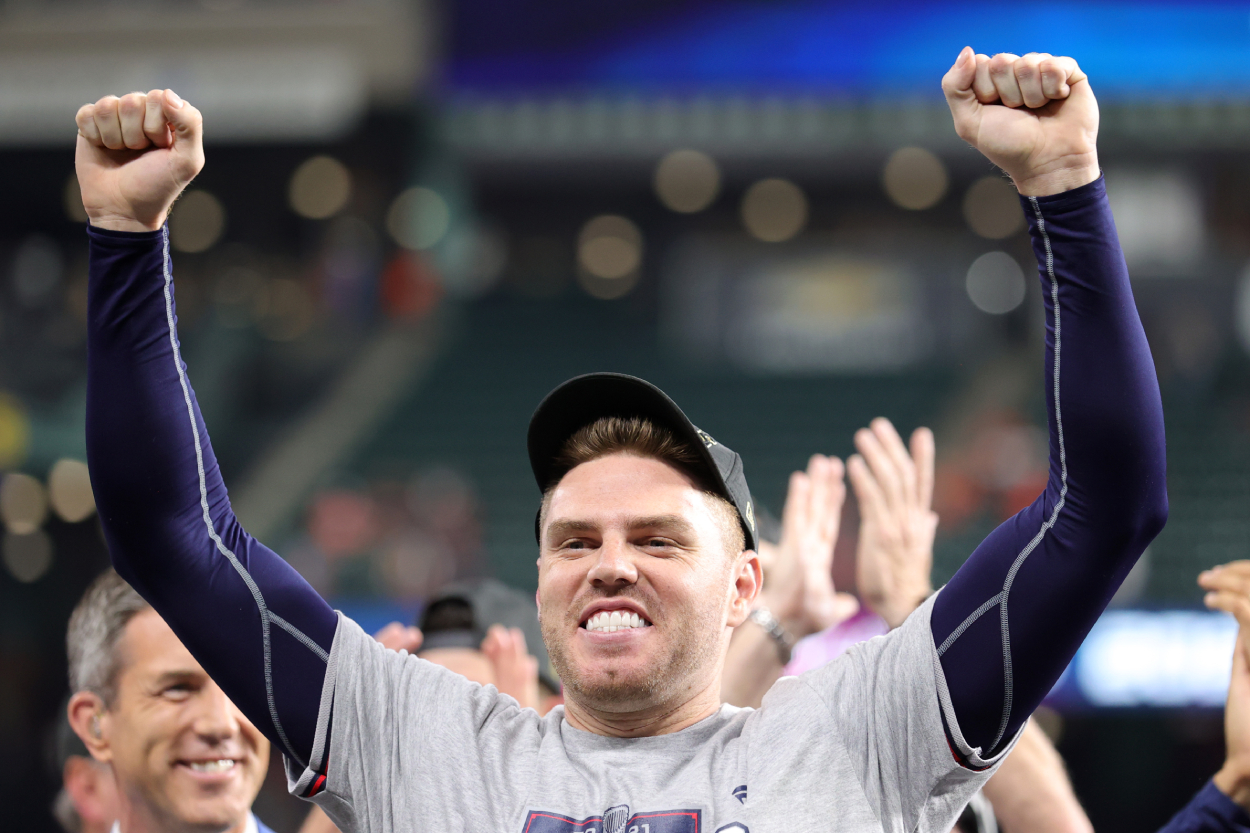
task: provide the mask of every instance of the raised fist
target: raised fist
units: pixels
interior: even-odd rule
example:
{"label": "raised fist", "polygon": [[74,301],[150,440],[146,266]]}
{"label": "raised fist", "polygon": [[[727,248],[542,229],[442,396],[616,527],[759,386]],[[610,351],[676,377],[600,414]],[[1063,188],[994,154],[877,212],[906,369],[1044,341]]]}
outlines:
{"label": "raised fist", "polygon": [[1010,175],[1021,195],[1042,196],[1059,193],[1092,182],[1099,176],[1096,146],[1098,107],[1086,75],[1072,58],[1032,52],[1021,57],[1006,53],[989,57],[965,47],[941,83],[959,135]]}
{"label": "raised fist", "polygon": [[146,94],[132,93],[122,97],[108,96],[80,108],[76,117],[77,127],[76,170],[84,207],[92,226],[123,231],[144,231],[160,229],[174,200],[203,167],[202,117],[199,111],[169,90],[153,90]]}

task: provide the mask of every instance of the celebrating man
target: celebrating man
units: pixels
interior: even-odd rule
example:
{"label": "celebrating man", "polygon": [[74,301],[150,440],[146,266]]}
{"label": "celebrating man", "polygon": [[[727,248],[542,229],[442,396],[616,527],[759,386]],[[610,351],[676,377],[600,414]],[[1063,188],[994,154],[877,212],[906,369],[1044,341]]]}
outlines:
{"label": "celebrating man", "polygon": [[292,791],[315,799],[345,831],[423,830],[435,826],[486,830],[660,833],[800,829],[945,831],[1004,754],[1166,516],[1163,427],[1158,388],[1101,181],[1095,147],[1098,110],[1089,82],[1073,60],[1043,54],[982,56],[965,49],[942,82],[959,133],[1011,176],[1025,202],[1044,292],[1047,330],[1045,387],[1052,447],[1046,492],[987,538],[950,582],[889,636],[863,644],[824,668],[777,685],[757,711],[721,707],[720,678],[731,632],[749,615],[761,581],[753,509],[739,457],[700,430],[659,389],[632,377],[602,373],[571,380],[545,398],[529,425],[529,456],[540,490],[538,584],[543,640],[565,687],[566,705],[541,718],[512,700],[418,659],[383,649],[351,621],[335,614],[282,559],[246,534],[233,515],[179,350],[165,219],[172,201],[203,165],[200,114],[168,90],[105,98],[78,111],[77,167],[90,233],[88,449],[101,518],[117,568],[156,608],[224,690],[286,754]]}

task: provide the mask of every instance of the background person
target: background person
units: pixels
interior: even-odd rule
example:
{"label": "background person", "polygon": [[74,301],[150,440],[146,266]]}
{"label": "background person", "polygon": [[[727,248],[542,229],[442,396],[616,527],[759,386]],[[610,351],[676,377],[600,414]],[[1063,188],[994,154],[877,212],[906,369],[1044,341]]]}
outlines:
{"label": "background person", "polygon": [[[880,417],[854,435],[858,452],[846,465],[861,513],[856,560],[857,587],[868,610],[880,616],[890,630],[898,627],[931,595],[932,548],[938,519],[932,508],[935,448],[932,431],[921,426],[912,434],[909,450],[890,421]],[[828,600],[838,597],[832,580],[831,563],[845,493],[840,460],[814,455],[807,471],[793,473],[787,493],[778,544],[760,596],[765,602],[788,598],[783,620],[795,639],[808,634],[822,621],[835,628],[857,612],[853,600],[840,601],[837,613]],[[1059,753],[1033,720],[1028,721],[1015,747],[981,792],[988,805],[960,818],[960,830],[985,830],[983,816],[988,812],[1007,830],[1019,833],[1092,833],[1092,826],[1076,797]],[[787,670],[789,637],[780,640],[755,621],[742,625],[731,644],[722,691],[726,701],[741,706],[760,706],[771,684]],[[772,582],[784,582],[783,589],[769,589]]]}
{"label": "background person", "polygon": [[495,685],[500,692],[513,697],[521,705],[545,714],[559,702],[559,684],[552,672],[539,627],[537,610],[533,598],[492,578],[452,583],[430,599],[421,614],[419,626],[423,639],[417,655],[484,685]]}
{"label": "background person", "polygon": [[62,785],[53,802],[52,814],[65,833],[108,833],[119,816],[116,783],[110,766],[94,759],[69,724],[66,710],[64,708],[56,733],[56,761]]}
{"label": "background person", "polygon": [[[540,655],[528,653],[526,631],[537,632],[537,611],[533,601],[523,594],[492,579],[454,583],[432,598],[421,613],[420,627],[406,627],[395,621],[374,636],[387,649],[409,652],[482,685],[495,685],[499,691],[512,697],[521,705],[545,714],[559,702],[558,685],[546,670],[546,653],[536,632],[532,640]],[[320,807],[313,807],[299,833],[334,833],[339,830]],[[490,623],[483,632],[482,623]]]}
{"label": "background person", "polygon": [[161,617],[111,568],[92,583],[70,618],[67,639],[72,694],[67,708],[68,722],[94,759],[108,766],[116,783],[118,833],[269,833],[250,811],[268,767],[269,742],[221,691]]}
{"label": "background person", "polygon": [[1247,833],[1250,829],[1250,561],[1242,560],[1215,567],[1200,574],[1198,582],[1205,592],[1204,601],[1207,607],[1232,614],[1237,620],[1239,628],[1233,654],[1232,669],[1224,716],[1225,740],[1225,762],[1204,788],[1161,829],[1159,833]]}

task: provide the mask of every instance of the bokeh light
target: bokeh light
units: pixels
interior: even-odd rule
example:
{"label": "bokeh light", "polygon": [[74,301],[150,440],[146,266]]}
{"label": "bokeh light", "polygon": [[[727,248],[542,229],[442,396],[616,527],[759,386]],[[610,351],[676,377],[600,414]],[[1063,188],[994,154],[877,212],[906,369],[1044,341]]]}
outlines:
{"label": "bokeh light", "polygon": [[637,284],[642,257],[643,238],[641,232],[633,222],[619,215],[601,215],[587,222],[579,233],[577,255],[580,268],[579,279],[584,289],[594,297],[607,300],[623,297]]}
{"label": "bokeh light", "polygon": [[720,190],[721,176],[715,161],[705,153],[690,149],[682,149],[670,152],[662,158],[655,171],[654,186],[658,197],[667,208],[680,213],[694,213],[704,210],[714,201]]}
{"label": "bokeh light", "polygon": [[924,210],[938,203],[945,194],[948,186],[948,176],[945,166],[937,156],[924,148],[914,147],[904,147],[894,152],[889,158],[883,170],[882,184],[887,195],[897,206],[910,210]]}
{"label": "bokeh light", "polygon": [[1016,233],[1024,227],[1024,219],[1016,189],[1009,181],[1000,176],[990,175],[977,180],[966,192],[963,202],[963,214],[970,228],[979,236],[989,239],[1003,239]]}
{"label": "bokeh light", "polygon": [[170,244],[178,251],[186,253],[196,253],[208,250],[218,242],[224,232],[226,224],[226,213],[223,205],[212,193],[201,189],[187,192],[175,204],[169,218]]}
{"label": "bokeh light", "polygon": [[311,296],[300,282],[288,278],[274,278],[265,285],[263,305],[256,321],[259,332],[269,340],[281,342],[297,339],[308,331],[315,319],[316,308]]}
{"label": "bokeh light", "polygon": [[976,259],[967,271],[966,288],[969,298],[978,309],[990,314],[1004,314],[1018,308],[1025,298],[1026,285],[1023,272],[1016,259],[1003,251],[994,251],[985,254]]}
{"label": "bokeh light", "polygon": [[25,584],[33,583],[45,575],[51,567],[53,559],[53,546],[50,537],[42,530],[37,529],[27,533],[18,533],[11,530],[5,533],[0,545],[2,559],[7,570],[18,581]]}
{"label": "bokeh light", "polygon": [[288,198],[290,206],[295,213],[309,219],[325,219],[335,215],[345,207],[351,195],[352,183],[350,172],[342,163],[330,156],[320,155],[308,159],[295,170],[289,183]]}
{"label": "bokeh light", "polygon": [[6,469],[18,466],[25,460],[30,440],[30,426],[25,410],[18,400],[0,391],[0,469]]}
{"label": "bokeh light", "polygon": [[437,192],[429,188],[418,186],[404,190],[393,202],[387,214],[386,226],[393,239],[403,247],[416,250],[427,249],[437,244],[446,234],[450,226],[450,210],[444,198]]}
{"label": "bokeh light", "polygon": [[746,192],[741,203],[741,218],[748,232],[757,239],[767,242],[780,242],[791,239],[802,231],[808,221],[808,202],[802,190],[792,182],[777,177],[756,182]]}
{"label": "bokeh light", "polygon": [[78,523],[91,516],[95,509],[95,503],[90,481],[88,466],[82,461],[69,458],[62,458],[53,465],[48,475],[48,496],[50,505],[58,517],[69,523]]}
{"label": "bokeh light", "polygon": [[42,525],[47,515],[48,506],[47,497],[42,483],[32,476],[18,472],[9,472],[0,483],[0,520],[9,531],[21,535],[32,533]]}
{"label": "bokeh light", "polygon": [[19,246],[13,261],[12,282],[14,293],[18,301],[24,308],[33,309],[41,307],[58,297],[56,291],[61,285],[64,269],[63,257],[59,246],[52,238],[37,234],[28,236]]}

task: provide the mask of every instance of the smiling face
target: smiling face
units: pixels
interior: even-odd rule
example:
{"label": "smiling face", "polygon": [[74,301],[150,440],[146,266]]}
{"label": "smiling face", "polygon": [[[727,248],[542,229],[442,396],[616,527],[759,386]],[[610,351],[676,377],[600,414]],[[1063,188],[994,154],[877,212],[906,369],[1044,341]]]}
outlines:
{"label": "smiling face", "polygon": [[244,823],[263,780],[268,765],[269,743],[215,684],[158,614],[149,609],[135,615],[128,623],[118,644],[121,660],[114,703],[102,714],[100,724],[109,759],[126,798],[166,830],[226,831]]}
{"label": "smiling face", "polygon": [[550,494],[543,516],[539,580],[540,622],[552,664],[563,682],[567,699],[604,713],[630,713],[681,703],[713,686],[718,693],[720,671],[731,630],[745,619],[758,586],[758,561],[751,552],[731,551],[737,520],[731,508],[699,489],[689,475],[660,460],[619,451],[581,464],[569,471]]}

